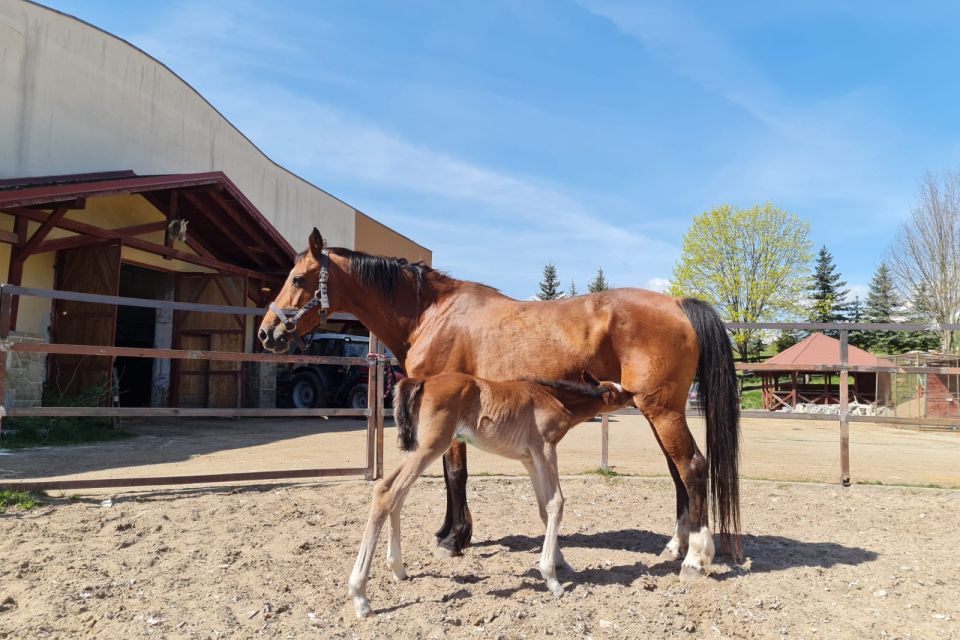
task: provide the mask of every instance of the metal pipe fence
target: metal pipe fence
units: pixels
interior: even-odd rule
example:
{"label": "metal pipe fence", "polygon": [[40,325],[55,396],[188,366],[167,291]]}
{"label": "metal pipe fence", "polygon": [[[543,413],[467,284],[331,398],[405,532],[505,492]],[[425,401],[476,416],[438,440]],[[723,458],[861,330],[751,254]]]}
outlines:
{"label": "metal pipe fence", "polygon": [[[840,365],[812,365],[793,367],[799,372],[837,373],[840,379],[839,410],[837,414],[805,414],[750,410],[741,412],[741,417],[748,418],[838,421],[840,429],[840,483],[848,487],[850,483],[849,423],[854,422],[885,424],[923,428],[960,430],[960,418],[907,418],[903,417],[850,415],[849,410],[849,373],[909,373],[954,375],[960,373],[960,367],[902,367],[849,365],[849,331],[923,331],[960,330],[960,324],[934,325],[903,323],[724,323],[729,331],[744,329],[769,330],[831,330],[839,332],[840,352]],[[601,469],[609,471],[609,413],[601,416]],[[760,363],[735,363],[738,371],[759,372],[772,369]],[[641,411],[634,409],[622,409],[613,415],[641,415]],[[687,416],[699,416],[701,412],[688,410]]]}
{"label": "metal pipe fence", "polygon": [[[10,341],[12,298],[20,296],[114,305],[256,317],[264,315],[266,309],[165,301],[29,288],[0,284],[0,434],[5,417],[352,417],[366,417],[366,464],[362,467],[294,469],[191,475],[36,481],[4,481],[3,486],[24,490],[43,489],[68,489],[171,485],[361,475],[370,480],[382,477],[383,461],[383,380],[385,360],[379,339],[371,332],[369,347],[371,357],[343,357],[145,348]],[[176,360],[244,362],[286,364],[368,365],[368,388],[367,409],[332,408],[293,409],[263,408],[123,407],[114,406],[26,407],[6,407],[7,352],[37,353],[108,357],[119,356]],[[349,318],[344,314],[337,314],[333,319]]]}
{"label": "metal pipe fence", "polygon": [[[354,416],[366,418],[365,467],[279,470],[179,476],[115,478],[51,481],[7,481],[3,485],[23,489],[57,489],[186,484],[360,475],[368,479],[383,477],[384,418],[392,413],[383,406],[383,383],[385,360],[380,340],[371,332],[369,346],[371,357],[365,358],[144,348],[70,344],[10,342],[12,298],[18,296],[172,310],[259,317],[265,315],[266,309],[165,301],[41,289],[0,284],[0,363],[0,433],[4,417],[334,417]],[[5,396],[7,373],[6,352],[38,353],[110,357],[119,356],[176,360],[249,362],[287,364],[368,365],[368,409],[325,408],[298,409],[264,408],[115,407],[95,406],[73,407],[5,407]],[[960,324],[939,326],[915,324],[831,323],[726,323],[727,329],[806,330],[833,330],[839,333],[841,365],[809,365],[796,367],[796,372],[837,373],[840,379],[839,410],[838,414],[803,414],[768,411],[742,411],[741,416],[747,418],[840,421],[840,483],[850,484],[849,443],[849,422],[861,422],[930,428],[960,429],[960,420],[948,418],[914,418],[850,415],[848,379],[850,373],[959,374],[959,367],[864,366],[850,364],[848,355],[849,331],[905,331],[960,330]],[[603,414],[601,425],[601,469],[609,470],[609,414]],[[768,369],[761,363],[735,363],[738,371],[761,372]],[[614,415],[640,415],[638,409],[622,409]],[[332,319],[350,319],[348,314],[333,314]],[[700,415],[698,411],[687,411],[688,416]]]}

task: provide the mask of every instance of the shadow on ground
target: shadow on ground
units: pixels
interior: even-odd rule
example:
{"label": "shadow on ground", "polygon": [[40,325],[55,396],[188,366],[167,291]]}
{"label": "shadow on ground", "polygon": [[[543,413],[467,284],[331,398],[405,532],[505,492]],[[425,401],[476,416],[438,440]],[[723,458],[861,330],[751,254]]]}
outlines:
{"label": "shadow on ground", "polygon": [[124,420],[121,428],[137,436],[128,439],[91,443],[9,450],[0,459],[0,478],[14,480],[68,476],[108,470],[185,461],[211,453],[240,449],[311,436],[318,433],[357,432],[359,437],[366,428],[366,420],[354,418],[337,418],[326,420],[319,418],[292,419],[288,418],[222,419],[172,418],[139,418]]}

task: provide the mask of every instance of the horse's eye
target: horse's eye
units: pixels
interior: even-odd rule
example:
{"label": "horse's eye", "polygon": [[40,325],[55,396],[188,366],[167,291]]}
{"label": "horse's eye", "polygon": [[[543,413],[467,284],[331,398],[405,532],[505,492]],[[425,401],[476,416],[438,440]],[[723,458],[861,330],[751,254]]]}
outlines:
{"label": "horse's eye", "polygon": [[292,279],[292,283],[294,286],[302,288],[303,284],[303,276],[294,276]]}

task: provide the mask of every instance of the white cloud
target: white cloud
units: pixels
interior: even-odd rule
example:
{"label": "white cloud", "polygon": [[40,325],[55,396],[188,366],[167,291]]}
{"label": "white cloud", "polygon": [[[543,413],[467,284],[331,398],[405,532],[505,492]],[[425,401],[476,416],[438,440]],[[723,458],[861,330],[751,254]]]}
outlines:
{"label": "white cloud", "polygon": [[658,277],[654,277],[647,280],[646,288],[654,291],[665,292],[670,285],[669,279]]}

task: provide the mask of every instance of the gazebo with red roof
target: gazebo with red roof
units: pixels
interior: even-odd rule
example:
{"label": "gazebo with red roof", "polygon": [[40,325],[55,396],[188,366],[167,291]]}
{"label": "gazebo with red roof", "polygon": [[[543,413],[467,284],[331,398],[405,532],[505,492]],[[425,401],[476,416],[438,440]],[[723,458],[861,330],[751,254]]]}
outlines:
{"label": "gazebo with red roof", "polygon": [[[840,402],[839,384],[832,384],[833,374],[838,374],[841,369],[840,344],[838,340],[820,333],[812,333],[809,337],[759,364],[754,371],[761,375],[764,409],[776,410],[786,407],[793,408],[799,403],[826,404],[836,404]],[[849,388],[849,400],[864,403],[876,402],[878,394],[878,374],[889,378],[889,374],[880,374],[873,372],[852,372],[853,383]],[[873,367],[877,366],[892,367],[894,363],[849,344],[848,349],[848,365]],[[823,383],[813,383],[810,379],[813,373],[824,376]],[[888,389],[890,384],[884,384],[882,389]]]}

